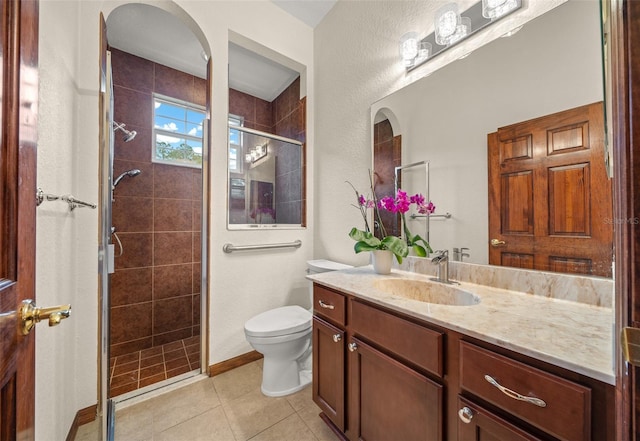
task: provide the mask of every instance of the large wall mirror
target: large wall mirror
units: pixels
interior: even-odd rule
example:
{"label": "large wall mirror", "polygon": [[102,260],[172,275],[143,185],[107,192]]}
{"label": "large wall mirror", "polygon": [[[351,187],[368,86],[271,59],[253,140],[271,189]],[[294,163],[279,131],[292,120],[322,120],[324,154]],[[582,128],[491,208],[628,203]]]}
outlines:
{"label": "large wall mirror", "polygon": [[[439,70],[372,104],[372,121],[379,121],[383,114],[394,113],[394,135],[402,135],[402,165],[428,160],[430,167],[430,197],[437,208],[436,214],[450,213],[451,217],[431,222],[429,230],[430,243],[434,249],[468,248],[464,261],[479,264],[490,264],[489,217],[501,209],[489,200],[489,135],[519,123],[604,101],[600,1],[568,1],[528,23],[515,34],[507,38],[500,38]],[[567,151],[580,150],[578,144],[598,146],[604,151],[604,135],[597,135],[596,124],[604,132],[604,118],[601,110],[591,122],[580,121],[571,123],[567,132],[546,131],[544,136],[563,144]],[[603,152],[602,158],[589,166],[599,170],[597,180],[594,174],[584,175],[584,167],[577,172],[557,173],[558,179],[545,185],[564,186],[564,194],[589,194],[592,189],[612,186],[607,178]],[[611,200],[602,202],[608,209],[600,212],[588,211],[592,201],[568,199],[564,201],[555,200],[556,207],[567,207],[566,213],[581,211],[590,213],[591,218],[582,220],[586,236],[592,235],[594,230],[605,225],[609,232],[604,235],[610,237],[615,226],[612,218],[601,213],[612,213]],[[520,146],[517,135],[509,139],[504,137],[500,152],[503,161],[497,166],[503,168],[508,155],[525,156],[540,146],[525,140]],[[596,266],[599,270],[576,271],[568,266],[566,271],[610,277],[613,252],[612,243],[606,243],[604,252]],[[565,226],[577,220],[557,217],[548,222],[564,222]],[[558,227],[548,240],[561,239],[564,234]],[[527,210],[524,203],[520,206],[511,206],[512,214]],[[536,269],[562,271],[562,265],[550,266]],[[584,186],[577,190],[568,186],[572,180]],[[525,213],[535,223],[539,211]],[[513,179],[508,191],[516,191],[517,181]],[[529,185],[529,181],[520,180],[523,186]]]}
{"label": "large wall mirror", "polygon": [[302,228],[305,223],[305,202],[304,145],[306,129],[306,110],[304,67],[285,57],[237,35],[231,35],[233,41],[229,43],[229,99],[227,223],[229,229],[286,228]]}

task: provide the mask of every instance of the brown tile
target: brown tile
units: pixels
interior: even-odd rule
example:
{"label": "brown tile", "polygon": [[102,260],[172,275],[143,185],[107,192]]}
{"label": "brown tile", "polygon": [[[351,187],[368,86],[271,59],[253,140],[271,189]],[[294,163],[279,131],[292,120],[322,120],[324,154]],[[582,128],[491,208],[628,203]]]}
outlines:
{"label": "brown tile", "polygon": [[163,95],[183,100],[189,102],[193,102],[194,77],[191,75],[160,64],[155,64],[155,76],[154,91]]}
{"label": "brown tile", "polygon": [[178,329],[164,333],[154,334],[154,344],[161,345],[173,342],[187,338],[193,335],[192,332],[191,327],[185,327]]}
{"label": "brown tile", "polygon": [[165,364],[167,372],[180,367],[185,366],[189,367],[189,362],[186,356],[182,356],[182,357],[171,360],[166,361]]}
{"label": "brown tile", "polygon": [[151,92],[153,87],[153,79],[154,69],[153,62],[117,49],[112,48],[111,52],[113,81],[114,85],[145,92]]}
{"label": "brown tile", "polygon": [[159,198],[192,199],[193,182],[192,181],[192,169],[185,167],[162,164],[154,164],[154,197]]}
{"label": "brown tile", "polygon": [[139,351],[136,351],[129,353],[116,357],[116,364],[135,362],[139,361],[140,357],[140,355]]}
{"label": "brown tile", "polygon": [[134,139],[127,142],[124,141],[125,134],[121,131],[116,132],[114,138],[114,158],[117,159],[150,163],[153,151],[152,134],[152,130],[150,126],[140,126],[126,123],[125,129],[130,131],[135,130],[137,133]]}
{"label": "brown tile", "polygon": [[118,376],[132,372],[136,372],[136,376],[140,366],[139,360],[127,363],[117,363],[114,368],[112,376]]}
{"label": "brown tile", "polygon": [[109,397],[115,397],[137,389],[138,387],[138,382],[132,382],[134,383],[129,383],[122,386],[116,387],[111,387],[109,391]]}
{"label": "brown tile", "polygon": [[200,353],[199,351],[195,353],[188,354],[188,358],[190,366],[192,370],[196,369],[200,367]]}
{"label": "brown tile", "polygon": [[202,224],[202,200],[193,200],[192,206],[193,212],[193,221],[192,230],[200,232]]}
{"label": "brown tile", "polygon": [[141,359],[151,358],[163,354],[162,347],[160,346],[155,346],[141,351]]}
{"label": "brown tile", "polygon": [[152,265],[152,251],[153,233],[120,233],[119,236],[122,246],[123,254],[115,259],[115,263],[116,269],[127,268],[147,267]]}
{"label": "brown tile", "polygon": [[166,379],[166,375],[163,371],[163,373],[152,376],[151,377],[141,378],[139,382],[139,386],[140,388],[153,384],[157,383]]}
{"label": "brown tile", "polygon": [[123,343],[114,344],[112,341],[110,344],[110,356],[118,356],[142,350],[150,347],[152,343],[151,337],[146,337],[144,338],[132,341],[128,341]]}
{"label": "brown tile", "polygon": [[116,233],[127,232],[149,232],[153,231],[153,213],[154,201],[150,198],[124,196],[120,195],[117,199],[113,201],[112,216],[112,223],[116,228]]}
{"label": "brown tile", "polygon": [[164,233],[154,233],[154,266],[186,263],[192,262],[192,232],[166,232]]}
{"label": "brown tile", "polygon": [[201,308],[200,301],[201,297],[200,294],[197,294],[192,296],[193,301],[192,312],[192,316],[193,324],[196,325],[200,324]]}
{"label": "brown tile", "polygon": [[193,345],[199,345],[200,343],[200,336],[198,335],[192,337],[184,339],[183,343],[185,347],[187,347]]}
{"label": "brown tile", "polygon": [[186,352],[185,352],[184,348],[178,348],[167,351],[164,352],[165,363],[168,361],[170,361],[181,358],[186,356]]}
{"label": "brown tile", "polygon": [[192,102],[198,105],[202,106],[206,106],[207,80],[198,77],[194,77],[194,83],[193,100]]}
{"label": "brown tile", "polygon": [[176,341],[169,343],[163,345],[163,353],[167,354],[168,353],[172,353],[175,351],[184,349],[184,344],[182,340],[178,340],[180,341]]}
{"label": "brown tile", "polygon": [[192,278],[192,264],[157,266],[153,268],[154,298],[155,300],[186,295],[191,294],[193,289]]}
{"label": "brown tile", "polygon": [[255,102],[256,98],[249,95],[233,89],[229,89],[229,113],[235,115],[245,117],[245,124],[248,122],[255,122]]}
{"label": "brown tile", "polygon": [[113,307],[148,301],[152,300],[152,269],[148,267],[146,268],[122,269],[116,270],[111,276],[111,306]]}
{"label": "brown tile", "polygon": [[167,373],[167,378],[171,378],[191,371],[191,370],[188,364],[171,370],[167,370],[166,375]]}
{"label": "brown tile", "polygon": [[152,329],[151,312],[152,310],[150,301],[145,303],[137,304],[113,308],[111,310],[111,324],[110,328],[111,334],[111,344],[114,344],[137,340],[150,336]]}
{"label": "brown tile", "polygon": [[114,86],[114,120],[120,123],[124,123],[128,126],[152,127],[152,95],[148,92],[140,92],[122,87]]}
{"label": "brown tile", "polygon": [[139,371],[135,369],[135,371],[112,377],[110,382],[110,386],[114,388],[122,386],[126,384],[137,383],[138,379]]}
{"label": "brown tile", "polygon": [[140,379],[149,377],[160,374],[164,374],[165,370],[165,368],[164,364],[157,364],[152,366],[146,367],[140,369]]}
{"label": "brown tile", "polygon": [[195,262],[197,263],[193,263],[193,293],[201,293],[201,268],[202,264],[199,262]]}
{"label": "brown tile", "polygon": [[182,199],[162,199],[155,197],[153,215],[154,227],[154,231],[158,232],[167,231],[192,231],[193,225],[193,213],[192,200]]}
{"label": "brown tile", "polygon": [[202,202],[203,187],[202,174],[202,169],[192,169],[192,179],[193,179],[192,183],[193,187],[192,190],[192,197],[194,201]]}
{"label": "brown tile", "polygon": [[114,356],[110,357],[110,364],[109,364],[111,368],[113,368],[115,364],[116,360],[116,358],[117,357]]}
{"label": "brown tile", "polygon": [[159,365],[163,365],[164,363],[164,358],[162,354],[158,355],[157,355],[141,359],[140,362],[140,368],[146,368],[152,366]]}
{"label": "brown tile", "polygon": [[201,260],[202,251],[201,234],[200,232],[194,232],[193,235],[193,243],[192,258],[193,262],[200,262]]}
{"label": "brown tile", "polygon": [[255,98],[255,123],[266,126],[273,126],[272,113],[272,103],[261,99]]}
{"label": "brown tile", "polygon": [[160,334],[192,326],[192,301],[191,296],[180,297],[157,300],[154,307],[154,334]]}
{"label": "brown tile", "polygon": [[134,177],[124,177],[119,183],[114,192],[114,204],[117,203],[119,197],[124,196],[153,197],[153,164],[149,163],[114,159],[113,181],[115,181],[119,175],[126,171],[137,169],[141,170],[140,174]]}

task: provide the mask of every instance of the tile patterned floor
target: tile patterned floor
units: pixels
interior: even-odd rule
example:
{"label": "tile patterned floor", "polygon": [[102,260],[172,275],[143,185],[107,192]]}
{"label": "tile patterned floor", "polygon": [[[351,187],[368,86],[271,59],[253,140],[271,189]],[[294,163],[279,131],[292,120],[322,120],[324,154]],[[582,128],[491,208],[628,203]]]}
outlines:
{"label": "tile patterned floor", "polygon": [[[262,372],[262,359],[212,378],[205,378],[181,388],[116,411],[116,441],[187,441],[336,441],[335,436],[318,415],[320,411],[311,398],[311,386],[299,392],[285,397],[275,398],[265,397],[260,391]],[[80,427],[75,441],[98,441],[98,423],[94,422]]]}
{"label": "tile patterned floor", "polygon": [[110,397],[114,397],[194,370],[198,370],[200,366],[200,338],[197,336],[132,353],[111,358],[110,363],[111,370],[110,387]]}

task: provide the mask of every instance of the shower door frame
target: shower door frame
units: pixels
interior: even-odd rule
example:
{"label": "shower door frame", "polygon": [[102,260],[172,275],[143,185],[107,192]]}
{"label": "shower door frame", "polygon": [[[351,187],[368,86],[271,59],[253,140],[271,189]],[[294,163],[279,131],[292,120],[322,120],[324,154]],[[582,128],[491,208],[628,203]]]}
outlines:
{"label": "shower door frame", "polygon": [[[109,398],[110,342],[110,301],[111,289],[109,276],[114,268],[114,251],[111,243],[112,213],[112,188],[114,153],[114,137],[112,127],[114,109],[111,58],[105,31],[104,35],[105,43],[100,49],[106,52],[106,73],[105,84],[101,86],[99,117],[100,128],[99,157],[99,204],[100,208],[99,229],[99,294],[98,299],[99,343],[98,416],[100,420],[101,439],[111,441],[115,438],[115,416],[116,404],[121,401],[116,397]],[[209,290],[208,286],[209,274],[208,266],[209,248],[209,223],[208,219],[210,171],[209,161],[210,141],[211,59],[207,64],[205,119],[203,125],[202,194],[201,227],[201,256],[200,303],[200,373],[191,376],[208,374],[208,336],[207,331]],[[155,387],[136,394],[139,389],[126,394],[126,399],[149,393],[164,386],[184,380],[187,373],[158,383]],[[104,19],[101,13],[102,24]]]}

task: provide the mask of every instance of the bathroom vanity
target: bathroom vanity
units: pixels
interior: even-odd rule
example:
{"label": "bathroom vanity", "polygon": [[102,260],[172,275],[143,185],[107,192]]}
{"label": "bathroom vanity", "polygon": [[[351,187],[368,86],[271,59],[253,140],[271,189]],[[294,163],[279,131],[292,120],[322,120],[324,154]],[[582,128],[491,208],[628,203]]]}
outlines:
{"label": "bathroom vanity", "polygon": [[[322,410],[321,416],[340,438],[354,440],[465,440],[488,439],[511,440],[614,440],[614,380],[612,362],[611,308],[517,292],[464,282],[457,286],[439,286],[424,275],[395,270],[388,276],[375,275],[370,266],[309,277],[314,282],[313,356],[313,399]],[[436,298],[442,288],[443,305]],[[432,297],[424,301],[425,292]]]}

